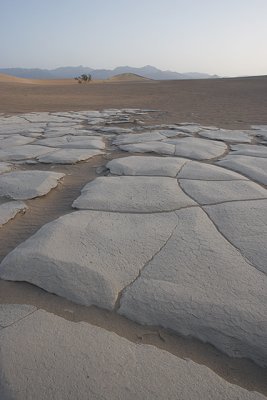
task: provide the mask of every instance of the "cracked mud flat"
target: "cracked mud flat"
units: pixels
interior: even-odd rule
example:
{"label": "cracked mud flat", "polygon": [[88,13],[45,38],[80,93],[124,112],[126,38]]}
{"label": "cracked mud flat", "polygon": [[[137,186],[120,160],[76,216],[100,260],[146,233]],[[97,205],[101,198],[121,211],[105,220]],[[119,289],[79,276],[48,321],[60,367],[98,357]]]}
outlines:
{"label": "cracked mud flat", "polygon": [[[266,225],[267,190],[265,185],[264,150],[265,125],[243,131],[223,130],[194,123],[158,125],[159,112],[133,109],[112,110],[40,113],[0,118],[0,176],[9,189],[0,193],[0,212],[17,200],[10,198],[14,177],[27,172],[28,184],[15,189],[24,193],[26,210],[10,217],[6,214],[0,233],[1,248],[0,283],[0,399],[37,397],[44,399],[73,398],[73,387],[78,387],[78,397],[84,399],[89,391],[92,398],[166,398],[173,399],[204,398],[221,399],[244,398],[258,399],[266,397],[267,336]],[[34,171],[47,171],[47,175],[61,178],[55,183],[41,183],[33,200],[31,185],[38,174]],[[88,336],[95,345],[94,349],[83,338]],[[24,368],[33,371],[27,381]],[[148,379],[146,363],[152,368]],[[73,374],[73,381],[67,384],[69,374]],[[153,382],[152,376],[163,377]],[[49,384],[51,379],[61,385]],[[113,345],[105,348],[106,340]],[[47,376],[47,368],[54,370]],[[94,376],[93,365],[98,372]]]}

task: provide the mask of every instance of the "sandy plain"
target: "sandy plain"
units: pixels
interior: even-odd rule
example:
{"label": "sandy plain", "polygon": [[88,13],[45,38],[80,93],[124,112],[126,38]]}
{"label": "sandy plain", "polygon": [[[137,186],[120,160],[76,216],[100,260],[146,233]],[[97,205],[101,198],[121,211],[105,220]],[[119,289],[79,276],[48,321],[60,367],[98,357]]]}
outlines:
{"label": "sandy plain", "polygon": [[[50,112],[61,111],[100,110],[107,108],[128,108],[155,109],[160,111],[149,115],[145,122],[147,124],[192,122],[232,129],[247,129],[253,124],[267,124],[267,77],[181,81],[161,81],[139,80],[134,81],[112,80],[79,85],[73,80],[51,81],[36,81],[0,76],[0,115],[15,115],[29,112],[46,111]],[[136,343],[147,343],[166,350],[180,357],[190,358],[200,364],[206,365],[229,382],[239,385],[249,390],[255,390],[267,395],[266,370],[245,359],[233,359],[223,354],[210,345],[202,343],[194,339],[184,338],[157,327],[146,328],[112,312],[101,310],[96,307],[84,307],[50,294],[30,284],[0,281],[0,303],[17,303],[33,305],[72,321],[86,321],[114,332]],[[108,161],[107,156],[99,156],[87,162],[69,166],[41,166],[46,170],[51,169],[68,174],[63,184],[45,196],[29,201],[32,203],[27,218],[19,215],[0,231],[1,248],[0,255],[1,260],[11,250],[39,229],[43,224],[71,211],[71,203],[78,195],[83,185],[98,176],[96,170]],[[124,152],[114,152],[112,158],[126,156]],[[35,167],[22,167],[30,169]]]}
{"label": "sandy plain", "polygon": [[198,80],[161,81],[143,80],[131,81],[127,80],[93,81],[89,84],[79,84],[74,80],[57,80],[43,81],[25,80],[18,78],[10,78],[3,75],[0,78],[0,113],[14,114],[30,112],[51,111],[62,111],[97,110],[105,108],[153,108],[164,112],[157,116],[159,123],[193,122],[218,126],[222,128],[248,128],[252,124],[265,124],[267,117],[266,113],[267,105],[267,76],[246,78]]}

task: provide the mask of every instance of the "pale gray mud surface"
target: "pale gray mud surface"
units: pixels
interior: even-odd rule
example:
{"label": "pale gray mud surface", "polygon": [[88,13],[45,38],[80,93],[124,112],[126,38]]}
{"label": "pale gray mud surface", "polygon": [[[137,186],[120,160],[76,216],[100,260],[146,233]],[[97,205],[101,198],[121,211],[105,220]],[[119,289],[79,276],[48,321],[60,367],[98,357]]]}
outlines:
{"label": "pale gray mud surface", "polygon": [[[34,199],[23,200],[25,205],[0,228],[0,343],[2,350],[0,361],[0,398],[26,400],[27,393],[36,398],[37,382],[44,391],[48,382],[42,367],[37,374],[40,364],[37,347],[43,345],[44,364],[53,367],[52,351],[66,365],[61,370],[56,366],[53,375],[59,383],[59,388],[52,387],[41,399],[60,399],[64,394],[68,365],[77,368],[64,355],[64,344],[43,339],[43,332],[53,330],[61,335],[68,346],[80,336],[70,356],[80,360],[81,371],[68,388],[70,394],[74,385],[78,385],[81,400],[92,389],[96,398],[138,398],[135,380],[139,380],[140,390],[147,399],[166,397],[175,400],[177,392],[183,393],[181,398],[218,399],[264,399],[257,392],[267,396],[267,305],[266,248],[267,232],[265,223],[266,193],[262,137],[267,127],[259,126],[254,129],[222,131],[193,123],[159,125],[161,112],[135,109],[111,110],[47,113],[36,113],[0,118],[0,175],[5,182],[10,182],[8,174],[21,171],[45,171],[65,174],[52,188],[42,186]],[[154,374],[162,377],[150,387],[134,370],[137,357],[144,372],[146,363],[152,363]],[[78,341],[87,333],[92,338],[96,335],[103,357],[96,361],[94,350],[87,344],[83,350]],[[168,358],[180,379],[171,383],[160,371]],[[96,375],[89,384],[84,373],[90,373],[84,363],[84,353],[97,367]],[[118,387],[118,392],[106,392],[101,375]],[[254,158],[234,150],[251,141],[249,149]],[[6,194],[0,194],[0,206],[12,201]],[[32,369],[30,383],[25,380],[24,368]],[[128,379],[116,379],[122,368]],[[179,369],[189,368],[185,377],[178,373]],[[112,348],[103,347],[103,341],[112,341]],[[30,358],[31,346],[28,340],[34,340],[34,349]],[[9,346],[17,341],[23,350]],[[18,387],[23,388],[21,398],[16,395]],[[102,154],[91,152],[96,146]],[[63,143],[64,153],[56,147]],[[114,360],[109,365],[104,357]],[[91,324],[77,324],[81,321]]]}

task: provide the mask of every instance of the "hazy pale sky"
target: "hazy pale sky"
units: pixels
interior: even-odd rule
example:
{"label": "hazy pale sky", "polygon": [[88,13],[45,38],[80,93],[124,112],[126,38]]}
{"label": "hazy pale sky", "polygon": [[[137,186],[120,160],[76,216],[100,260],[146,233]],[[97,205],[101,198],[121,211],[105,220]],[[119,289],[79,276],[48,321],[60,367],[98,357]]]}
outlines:
{"label": "hazy pale sky", "polygon": [[0,0],[0,67],[23,67],[54,68],[60,66],[69,66],[82,65],[94,68],[112,68],[122,65],[139,67],[149,64],[159,68],[185,72],[197,71],[226,76],[267,74],[267,0]]}

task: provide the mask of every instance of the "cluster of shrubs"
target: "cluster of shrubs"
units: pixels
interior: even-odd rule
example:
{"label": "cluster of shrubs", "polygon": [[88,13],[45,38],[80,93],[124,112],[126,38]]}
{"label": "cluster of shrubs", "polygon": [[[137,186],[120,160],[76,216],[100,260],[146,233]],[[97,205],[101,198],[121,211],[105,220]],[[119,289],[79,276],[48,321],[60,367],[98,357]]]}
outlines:
{"label": "cluster of shrubs", "polygon": [[78,81],[79,85],[80,84],[84,82],[87,83],[91,81],[92,79],[92,78],[91,74],[83,74],[78,77],[73,78]]}

